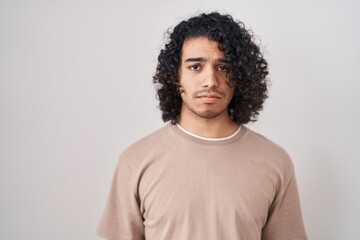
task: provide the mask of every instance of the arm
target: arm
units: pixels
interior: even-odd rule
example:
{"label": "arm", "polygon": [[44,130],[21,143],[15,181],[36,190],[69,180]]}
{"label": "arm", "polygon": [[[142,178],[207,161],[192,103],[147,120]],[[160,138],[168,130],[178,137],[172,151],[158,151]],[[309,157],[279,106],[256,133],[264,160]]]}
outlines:
{"label": "arm", "polygon": [[120,157],[113,179],[110,191],[105,209],[97,230],[97,235],[109,240],[145,240],[143,220],[139,207],[140,201],[137,191],[137,185],[134,180],[132,170],[126,163],[124,159]]}
{"label": "arm", "polygon": [[299,197],[296,181],[293,168],[292,173],[290,178],[288,182],[279,192],[269,210],[267,222],[262,231],[262,240],[306,240],[307,238],[303,222]]}

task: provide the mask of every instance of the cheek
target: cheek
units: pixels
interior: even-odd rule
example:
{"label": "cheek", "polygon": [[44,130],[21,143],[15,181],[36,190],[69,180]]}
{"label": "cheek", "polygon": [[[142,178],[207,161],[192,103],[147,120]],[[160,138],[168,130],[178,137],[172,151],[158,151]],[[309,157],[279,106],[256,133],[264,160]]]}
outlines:
{"label": "cheek", "polygon": [[227,94],[230,101],[232,99],[234,94],[235,88],[229,88],[228,90],[228,94]]}
{"label": "cheek", "polygon": [[183,89],[184,90],[188,92],[190,91],[191,92],[195,90],[196,88],[196,80],[193,78],[189,77],[185,75],[183,75],[183,77],[179,80],[180,84]]}

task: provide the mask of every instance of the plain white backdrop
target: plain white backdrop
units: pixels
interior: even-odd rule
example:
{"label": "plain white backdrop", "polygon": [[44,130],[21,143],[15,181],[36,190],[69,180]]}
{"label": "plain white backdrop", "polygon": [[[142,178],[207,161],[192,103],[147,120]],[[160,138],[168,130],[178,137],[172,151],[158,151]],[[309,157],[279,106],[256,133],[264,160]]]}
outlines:
{"label": "plain white backdrop", "polygon": [[269,63],[271,84],[269,97],[257,123],[247,125],[283,146],[292,157],[296,170],[306,228],[310,239],[323,240],[360,240],[360,155],[359,151],[360,119],[360,3],[354,0],[330,1],[240,0],[126,1],[94,0],[38,1],[0,0],[0,205],[0,240],[61,240],[96,239],[95,230],[104,207],[118,155],[130,144],[163,125],[152,82],[158,53],[163,43],[163,33],[180,21],[202,11],[218,10],[244,22],[246,26],[254,31]]}

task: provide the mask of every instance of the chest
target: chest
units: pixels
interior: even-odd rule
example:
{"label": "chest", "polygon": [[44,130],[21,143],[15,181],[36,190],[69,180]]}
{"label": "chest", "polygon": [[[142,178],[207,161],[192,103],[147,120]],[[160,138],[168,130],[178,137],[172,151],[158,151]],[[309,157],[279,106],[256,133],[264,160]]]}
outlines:
{"label": "chest", "polygon": [[152,162],[144,171],[139,184],[139,194],[141,201],[141,209],[144,219],[144,225],[149,228],[157,228],[171,225],[193,227],[203,227],[217,225],[222,223],[261,229],[266,222],[268,210],[275,195],[275,187],[276,183],[268,170],[265,171],[264,166],[251,159],[239,157],[210,155],[203,154],[198,156],[192,156],[187,158],[183,156],[169,156],[164,159]]}

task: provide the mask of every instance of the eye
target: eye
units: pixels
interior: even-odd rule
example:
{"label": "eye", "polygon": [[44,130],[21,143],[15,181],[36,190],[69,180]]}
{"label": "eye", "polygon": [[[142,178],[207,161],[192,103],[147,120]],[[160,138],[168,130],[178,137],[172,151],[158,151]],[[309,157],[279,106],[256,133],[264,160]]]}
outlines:
{"label": "eye", "polygon": [[218,70],[223,71],[221,72],[226,72],[226,66],[224,65],[220,65],[219,67],[218,65]]}
{"label": "eye", "polygon": [[191,70],[197,71],[201,69],[202,68],[198,65],[192,65],[188,68]]}

